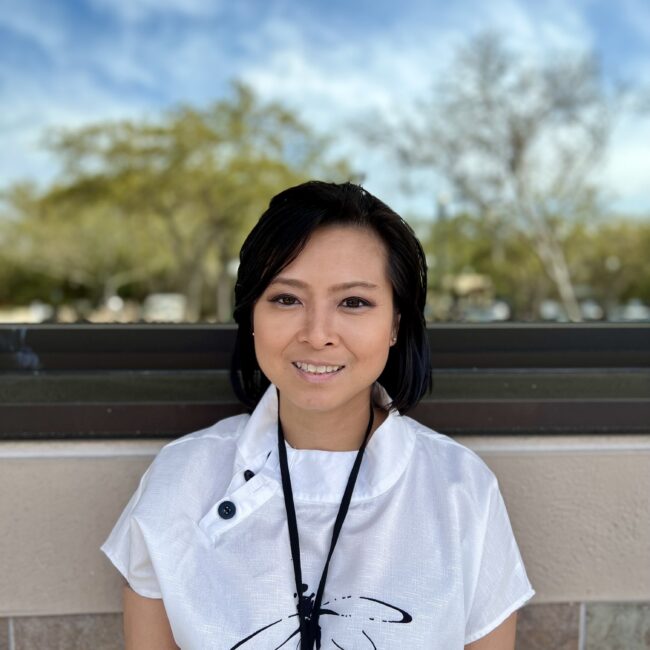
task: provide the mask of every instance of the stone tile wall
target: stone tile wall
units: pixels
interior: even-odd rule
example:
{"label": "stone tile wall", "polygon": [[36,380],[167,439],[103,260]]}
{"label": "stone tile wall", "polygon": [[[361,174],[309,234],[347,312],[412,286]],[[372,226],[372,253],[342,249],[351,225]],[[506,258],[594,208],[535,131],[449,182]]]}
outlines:
{"label": "stone tile wall", "polygon": [[525,607],[519,612],[516,650],[650,650],[650,603],[569,603],[567,604],[533,604]]}
{"label": "stone tile wall", "polygon": [[[565,604],[534,604],[526,606],[519,612],[516,650],[650,650],[650,603],[591,603],[587,604],[569,603]],[[40,617],[19,617],[0,619],[0,650],[121,650],[123,646],[122,621],[120,614],[83,615]]]}
{"label": "stone tile wall", "polygon": [[124,646],[121,614],[90,614],[86,615],[24,617],[16,617],[9,619],[0,619],[0,650],[122,650]]}
{"label": "stone tile wall", "polygon": [[8,650],[9,646],[9,619],[0,619],[0,650]]}
{"label": "stone tile wall", "polygon": [[626,650],[650,648],[650,603],[633,605],[619,604],[599,604],[590,604],[586,609],[586,631],[585,650]]}
{"label": "stone tile wall", "polygon": [[580,641],[580,604],[547,604],[545,605],[530,605],[523,608],[518,613],[516,650],[581,650]]}

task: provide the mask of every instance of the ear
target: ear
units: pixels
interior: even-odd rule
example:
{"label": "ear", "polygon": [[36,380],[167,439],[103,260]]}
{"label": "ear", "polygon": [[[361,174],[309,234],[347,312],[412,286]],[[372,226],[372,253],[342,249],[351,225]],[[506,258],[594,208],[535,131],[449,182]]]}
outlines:
{"label": "ear", "polygon": [[401,313],[396,313],[396,315],[393,321],[393,326],[392,330],[391,337],[397,339],[399,329],[399,325],[401,317]]}

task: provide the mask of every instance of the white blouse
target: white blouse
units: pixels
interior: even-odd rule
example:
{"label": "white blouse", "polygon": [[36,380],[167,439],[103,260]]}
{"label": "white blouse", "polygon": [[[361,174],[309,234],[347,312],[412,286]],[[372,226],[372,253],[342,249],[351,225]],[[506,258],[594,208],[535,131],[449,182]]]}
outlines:
{"label": "white blouse", "polygon": [[[474,452],[393,409],[368,442],[346,519],[331,561],[319,618],[323,648],[457,650],[490,632],[535,594],[529,583],[495,476]],[[161,448],[101,549],[138,594],[163,600],[176,643],[184,650],[299,648],[295,584],[277,449],[277,389],[271,384],[253,413],[227,418],[205,429],[177,439]],[[307,596],[315,594],[330,544],[333,525],[357,451],[295,450],[286,443],[298,525],[303,579],[308,586]],[[391,399],[377,382],[373,390],[384,405]]]}

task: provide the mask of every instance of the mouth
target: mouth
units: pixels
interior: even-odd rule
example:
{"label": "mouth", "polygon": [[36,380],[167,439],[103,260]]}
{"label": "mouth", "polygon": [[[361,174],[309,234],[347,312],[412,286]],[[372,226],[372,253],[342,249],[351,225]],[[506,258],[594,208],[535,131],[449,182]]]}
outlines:
{"label": "mouth", "polygon": [[300,362],[292,362],[293,366],[305,375],[316,378],[319,377],[324,377],[322,378],[333,376],[341,372],[346,367],[343,365],[316,365]]}

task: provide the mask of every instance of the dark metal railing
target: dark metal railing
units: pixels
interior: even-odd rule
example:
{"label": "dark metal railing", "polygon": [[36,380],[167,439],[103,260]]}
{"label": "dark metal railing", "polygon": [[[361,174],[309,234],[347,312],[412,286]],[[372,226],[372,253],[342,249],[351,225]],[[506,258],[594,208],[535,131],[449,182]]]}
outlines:
{"label": "dark metal railing", "polygon": [[[84,325],[0,325],[0,439],[78,439],[175,437],[207,426],[224,417],[244,411],[229,387],[228,370],[235,334],[234,326],[199,325]],[[432,351],[434,392],[408,414],[438,431],[451,434],[630,433],[650,433],[650,324],[596,324],[582,325],[498,324],[476,325],[433,325],[428,330]]]}

